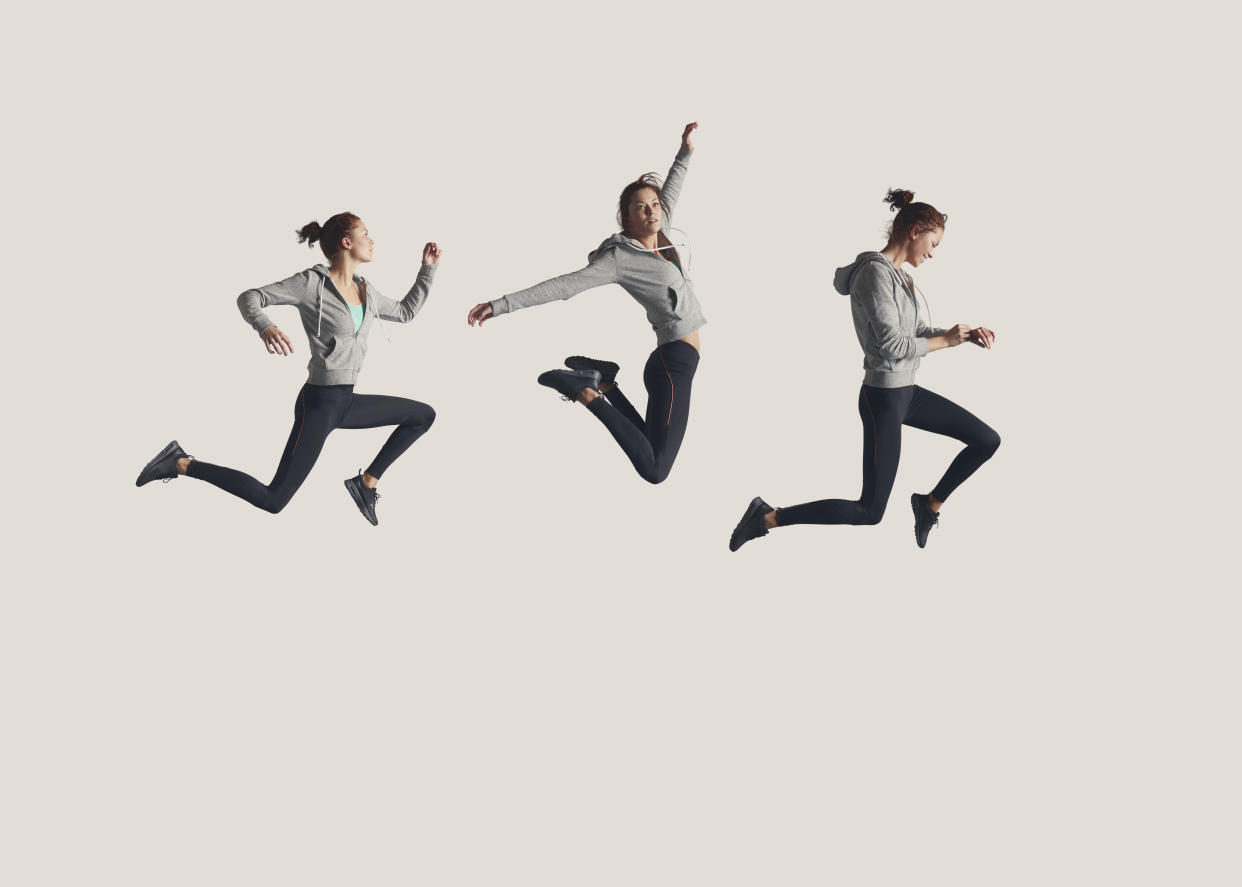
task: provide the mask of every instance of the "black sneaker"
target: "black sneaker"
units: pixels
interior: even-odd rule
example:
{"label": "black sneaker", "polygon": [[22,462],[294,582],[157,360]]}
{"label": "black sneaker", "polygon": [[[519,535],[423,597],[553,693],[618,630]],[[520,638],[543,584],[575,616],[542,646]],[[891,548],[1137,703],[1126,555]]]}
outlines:
{"label": "black sneaker", "polygon": [[363,480],[363,474],[361,469],[357,476],[346,479],[344,484],[363,516],[373,525],[378,526],[378,518],[376,512],[376,506],[380,495],[377,491],[366,486]]}
{"label": "black sneaker", "polygon": [[760,497],[755,497],[751,502],[731,535],[729,543],[729,550],[735,552],[746,542],[752,539],[767,535],[769,531],[764,525],[764,519],[766,515],[775,510]]}
{"label": "black sneaker", "polygon": [[911,497],[911,504],[915,520],[915,536],[918,547],[925,548],[931,528],[938,526],[938,514],[931,510],[929,504],[929,495],[914,493]]}
{"label": "black sneaker", "polygon": [[587,371],[594,370],[600,374],[600,384],[615,384],[616,376],[619,371],[619,365],[613,362],[598,360],[583,356],[572,356],[565,359],[565,365],[572,370]]}
{"label": "black sneaker", "polygon": [[563,400],[576,400],[579,394],[583,389],[588,388],[598,391],[600,383],[600,373],[594,370],[564,370],[556,369],[542,373],[537,380],[539,384],[551,388],[561,394]]}
{"label": "black sneaker", "polygon": [[136,479],[136,486],[140,487],[154,480],[170,481],[178,477],[177,466],[177,461],[182,458],[191,458],[179,445],[175,439],[159,452],[142,470]]}

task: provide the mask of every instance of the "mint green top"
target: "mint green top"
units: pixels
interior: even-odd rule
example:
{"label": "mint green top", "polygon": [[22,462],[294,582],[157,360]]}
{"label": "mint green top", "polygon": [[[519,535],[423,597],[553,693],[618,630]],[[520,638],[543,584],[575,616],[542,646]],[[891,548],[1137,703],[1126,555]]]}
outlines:
{"label": "mint green top", "polygon": [[355,333],[360,329],[364,316],[364,306],[360,305],[354,305],[350,304],[349,306],[353,319]]}

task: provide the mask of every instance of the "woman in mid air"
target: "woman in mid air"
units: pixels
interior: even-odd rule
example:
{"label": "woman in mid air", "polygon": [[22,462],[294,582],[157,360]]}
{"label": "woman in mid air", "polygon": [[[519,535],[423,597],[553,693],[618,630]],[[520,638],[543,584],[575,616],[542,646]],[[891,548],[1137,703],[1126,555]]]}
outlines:
{"label": "woman in mid air", "polygon": [[583,405],[608,429],[642,478],[656,485],[668,477],[687,429],[692,381],[699,362],[699,330],[705,321],[681,255],[666,233],[693,151],[691,135],[699,124],[690,122],[683,130],[680,148],[664,182],[649,173],[626,185],[620,196],[617,219],[621,229],[589,254],[587,267],[474,307],[468,314],[468,324],[481,325],[491,318],[558,299],[565,300],[587,289],[617,283],[642,305],[656,334],[657,346],[647,361],[642,377],[648,396],[645,416],[641,415],[617,386],[618,364],[575,355],[564,360],[568,370],[555,369],[539,375],[538,382]]}
{"label": "woman in mid air", "polygon": [[362,220],[349,212],[331,216],[323,226],[313,221],[298,232],[300,242],[319,243],[329,265],[317,265],[270,286],[247,290],[237,300],[242,316],[257,331],[270,354],[288,355],[294,351],[292,342],[266,314],[264,308],[282,305],[296,306],[310,346],[309,377],[295,398],[293,426],[272,481],[265,485],[244,472],[196,460],[173,441],[143,468],[136,485],[185,475],[205,481],[274,514],[280,512],[299,489],[315,463],[330,432],[338,428],[367,428],[391,425],[397,426],[368,468],[344,482],[350,496],[366,519],[376,526],[377,485],[387,468],[430,427],[436,415],[429,405],[400,397],[354,393],[354,384],[366,358],[368,334],[377,318],[405,323],[413,319],[426,301],[442,252],[436,243],[426,243],[415,284],[399,303],[384,297],[356,271],[373,258],[374,242]]}
{"label": "woman in mid air", "polygon": [[996,335],[988,328],[959,324],[947,329],[931,327],[920,314],[914,279],[901,268],[908,263],[916,268],[931,257],[943,238],[947,217],[928,204],[913,202],[913,191],[890,190],[885,200],[897,212],[884,250],[861,253],[853,263],[837,270],[834,282],[837,291],[850,297],[854,326],[864,353],[864,377],[857,404],[863,427],[863,487],[858,500],[827,499],[775,509],[758,496],[752,500],[730,538],[731,551],[775,528],[797,524],[838,524],[871,525],[880,523],[894,483],[899,460],[903,424],[954,438],[966,444],[929,494],[911,494],[917,545],[924,548],[941,507],[953,491],[995,453],[1001,441],[997,433],[967,410],[914,383],[921,356],[967,342],[991,349]]}

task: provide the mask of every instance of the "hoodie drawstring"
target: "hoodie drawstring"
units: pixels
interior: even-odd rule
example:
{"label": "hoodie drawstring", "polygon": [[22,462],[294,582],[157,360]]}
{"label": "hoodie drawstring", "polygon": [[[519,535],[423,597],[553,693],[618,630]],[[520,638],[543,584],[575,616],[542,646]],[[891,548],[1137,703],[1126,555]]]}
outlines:
{"label": "hoodie drawstring", "polygon": [[666,246],[660,246],[650,249],[642,247],[633,247],[636,251],[653,253],[669,249],[676,249],[680,247],[686,247],[685,272],[688,273],[691,267],[692,253],[692,246],[689,238],[687,234],[684,230],[670,226],[666,231],[677,231],[682,235],[686,242],[677,244],[671,242]]}
{"label": "hoodie drawstring", "polygon": [[322,329],[322,312],[323,290],[323,279],[321,276],[318,281],[317,292],[318,316],[318,320],[316,337],[320,338]]}

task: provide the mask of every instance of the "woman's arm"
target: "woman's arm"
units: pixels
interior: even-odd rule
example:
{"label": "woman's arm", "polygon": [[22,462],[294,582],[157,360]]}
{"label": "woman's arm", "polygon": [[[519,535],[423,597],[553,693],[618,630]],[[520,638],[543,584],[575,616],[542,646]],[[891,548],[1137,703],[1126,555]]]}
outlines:
{"label": "woman's arm", "polygon": [[683,132],[681,146],[665,179],[660,196],[665,222],[670,221],[675,206],[679,198],[682,186],[688,167],[688,162],[693,151],[693,145],[690,138],[691,133],[698,127],[697,121],[686,125]]}
{"label": "woman's arm", "polygon": [[960,344],[969,328],[959,325],[931,338],[904,334],[900,331],[898,310],[894,297],[893,281],[890,275],[881,271],[877,264],[868,263],[857,270],[851,283],[851,296],[858,300],[874,333],[877,348],[884,357],[898,360],[916,356],[924,356],[931,351]]}
{"label": "woman's arm", "polygon": [[404,323],[411,321],[418,313],[426,302],[443,251],[437,244],[432,242],[425,245],[422,257],[422,264],[412,288],[400,302],[389,299],[368,286],[368,299],[374,299],[375,312],[381,319]]}
{"label": "woman's arm", "polygon": [[531,287],[476,306],[468,314],[468,324],[481,323],[490,317],[499,316],[524,308],[531,307],[559,299],[564,301],[585,290],[616,282],[616,261],[613,249],[606,249],[592,262],[583,269],[544,281]]}
{"label": "woman's arm", "polygon": [[260,334],[269,353],[286,355],[293,352],[293,343],[271,320],[262,309],[274,305],[297,305],[306,297],[314,272],[310,269],[280,281],[263,287],[246,290],[237,298],[237,305],[244,319]]}

